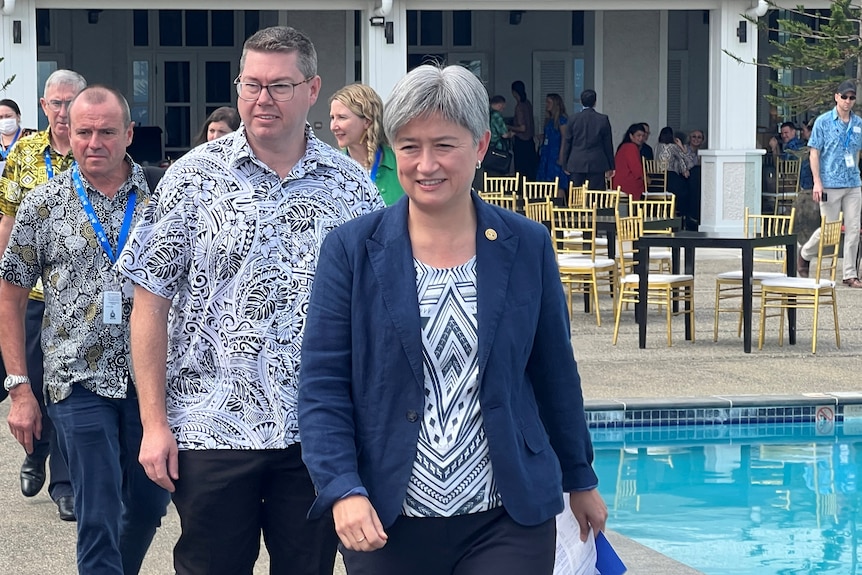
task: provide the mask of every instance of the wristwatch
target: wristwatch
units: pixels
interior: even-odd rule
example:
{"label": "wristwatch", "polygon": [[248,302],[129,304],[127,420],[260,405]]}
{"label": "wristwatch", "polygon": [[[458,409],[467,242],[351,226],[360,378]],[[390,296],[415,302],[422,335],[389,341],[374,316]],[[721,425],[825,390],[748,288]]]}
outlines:
{"label": "wristwatch", "polygon": [[30,382],[29,377],[24,375],[8,375],[5,379],[3,384],[4,388],[7,392],[19,385],[24,384],[29,384]]}

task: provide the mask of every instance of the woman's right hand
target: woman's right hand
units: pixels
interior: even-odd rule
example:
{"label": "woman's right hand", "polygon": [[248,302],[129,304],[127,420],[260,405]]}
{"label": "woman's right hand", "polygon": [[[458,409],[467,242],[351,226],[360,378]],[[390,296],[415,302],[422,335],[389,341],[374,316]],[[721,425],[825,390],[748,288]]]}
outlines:
{"label": "woman's right hand", "polygon": [[360,495],[352,495],[339,500],[333,505],[332,509],[336,532],[345,548],[354,551],[373,551],[381,548],[386,544],[388,537],[384,530],[375,510],[367,497]]}

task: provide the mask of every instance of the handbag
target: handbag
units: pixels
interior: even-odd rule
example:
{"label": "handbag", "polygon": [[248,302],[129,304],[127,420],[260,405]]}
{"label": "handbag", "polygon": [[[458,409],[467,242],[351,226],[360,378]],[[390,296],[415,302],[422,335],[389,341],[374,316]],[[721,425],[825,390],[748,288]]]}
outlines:
{"label": "handbag", "polygon": [[498,173],[508,174],[512,159],[512,153],[510,152],[493,149],[489,149],[483,161],[486,170]]}

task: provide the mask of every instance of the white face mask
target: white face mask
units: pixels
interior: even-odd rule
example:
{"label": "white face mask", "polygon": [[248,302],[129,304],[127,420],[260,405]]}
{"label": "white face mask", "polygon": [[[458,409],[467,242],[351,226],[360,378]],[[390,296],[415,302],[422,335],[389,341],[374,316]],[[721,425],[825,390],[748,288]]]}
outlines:
{"label": "white face mask", "polygon": [[6,118],[0,119],[0,134],[7,135],[11,135],[15,133],[18,129],[18,123],[17,119],[13,117],[14,118]]}

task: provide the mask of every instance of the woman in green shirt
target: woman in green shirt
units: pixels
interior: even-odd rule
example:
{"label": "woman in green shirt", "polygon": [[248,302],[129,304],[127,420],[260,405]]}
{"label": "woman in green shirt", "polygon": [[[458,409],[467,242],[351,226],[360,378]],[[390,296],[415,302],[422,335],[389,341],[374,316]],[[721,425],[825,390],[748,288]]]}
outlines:
{"label": "woman in green shirt", "polygon": [[399,182],[395,156],[384,135],[382,126],[383,104],[379,96],[371,87],[356,83],[341,88],[330,99],[330,129],[337,141],[338,145],[343,151],[367,170],[378,189],[384,203],[388,206],[393,204],[405,194]]}

